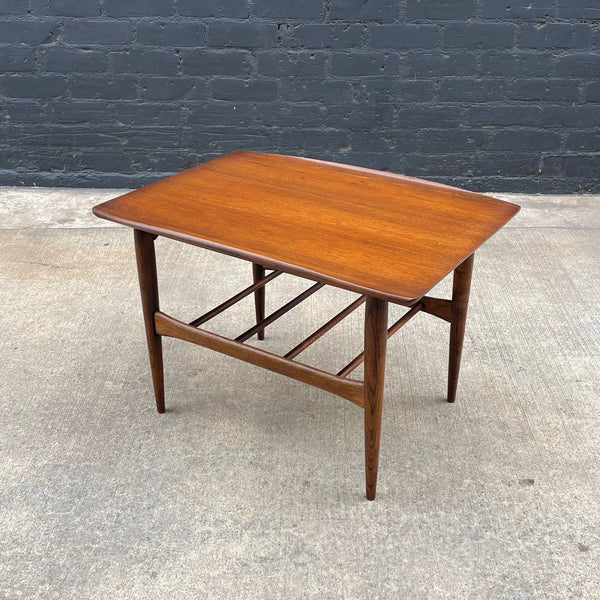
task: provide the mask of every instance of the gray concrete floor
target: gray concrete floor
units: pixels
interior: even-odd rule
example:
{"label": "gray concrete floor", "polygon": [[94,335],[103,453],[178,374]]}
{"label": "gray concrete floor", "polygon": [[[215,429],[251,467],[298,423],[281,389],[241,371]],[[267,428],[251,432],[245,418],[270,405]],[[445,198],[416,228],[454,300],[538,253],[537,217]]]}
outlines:
{"label": "gray concrete floor", "polygon": [[[1,399],[0,454],[0,597],[9,599],[386,598],[533,599],[599,598],[600,592],[600,197],[509,197],[525,207],[517,218],[478,252],[457,405],[445,404],[447,324],[422,313],[390,341],[384,409],[378,497],[372,504],[364,499],[362,413],[355,405],[307,386],[183,342],[165,340],[167,414],[155,413],[137,288],[131,231],[92,218],[88,208],[117,190],[0,189]],[[189,320],[228,296],[251,278],[249,264],[162,239],[157,242],[163,310]],[[285,352],[355,295],[327,287],[268,329],[266,347]],[[307,362],[336,369],[357,352],[361,342],[361,312],[334,329],[306,353]],[[231,336],[253,323],[250,298],[214,321],[214,330]],[[283,275],[268,288],[268,307],[272,308],[306,287],[306,282]],[[448,294],[448,281],[436,293]]]}

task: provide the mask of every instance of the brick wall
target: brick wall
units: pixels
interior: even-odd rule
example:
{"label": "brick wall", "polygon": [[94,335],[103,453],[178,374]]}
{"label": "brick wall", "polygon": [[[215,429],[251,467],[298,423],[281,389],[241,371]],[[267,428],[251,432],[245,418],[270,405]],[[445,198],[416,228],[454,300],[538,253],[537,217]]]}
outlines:
{"label": "brick wall", "polygon": [[290,153],[393,170],[479,190],[518,191],[599,191],[600,158],[600,0],[83,0],[0,0],[0,184],[91,186],[136,186],[238,148]]}

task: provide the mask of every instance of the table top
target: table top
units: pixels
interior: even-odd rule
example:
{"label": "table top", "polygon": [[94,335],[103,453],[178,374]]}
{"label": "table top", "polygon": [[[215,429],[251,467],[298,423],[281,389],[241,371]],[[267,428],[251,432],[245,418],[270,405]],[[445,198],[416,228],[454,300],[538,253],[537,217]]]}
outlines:
{"label": "table top", "polygon": [[444,185],[390,173],[310,159],[238,150],[96,206],[93,210],[97,216],[152,233],[211,249],[305,277],[405,305],[413,304],[464,260],[518,212],[519,207],[511,203]]}

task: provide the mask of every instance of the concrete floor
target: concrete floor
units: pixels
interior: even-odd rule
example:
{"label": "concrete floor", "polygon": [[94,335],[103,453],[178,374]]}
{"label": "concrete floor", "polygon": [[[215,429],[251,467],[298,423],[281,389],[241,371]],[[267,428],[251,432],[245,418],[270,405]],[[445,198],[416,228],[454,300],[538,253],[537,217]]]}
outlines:
{"label": "concrete floor", "polygon": [[[373,504],[364,499],[362,411],[350,403],[307,386],[183,342],[165,340],[167,414],[155,413],[136,279],[131,231],[92,218],[88,208],[116,190],[0,189],[1,398],[0,453],[0,598],[75,599],[320,598],[592,599],[600,597],[600,197],[509,197],[525,207],[517,218],[478,252],[457,405],[445,404],[447,324],[422,313],[390,341],[384,409],[378,496]],[[233,293],[251,278],[249,264],[163,239],[157,241],[163,310],[189,320]],[[268,329],[266,346],[284,352],[355,295],[327,287]],[[360,310],[305,353],[309,363],[338,368],[357,352],[362,338]],[[214,321],[214,330],[232,335],[253,323],[250,298]],[[268,307],[274,308],[308,284],[284,275],[268,287]],[[448,281],[436,293],[448,294]]]}

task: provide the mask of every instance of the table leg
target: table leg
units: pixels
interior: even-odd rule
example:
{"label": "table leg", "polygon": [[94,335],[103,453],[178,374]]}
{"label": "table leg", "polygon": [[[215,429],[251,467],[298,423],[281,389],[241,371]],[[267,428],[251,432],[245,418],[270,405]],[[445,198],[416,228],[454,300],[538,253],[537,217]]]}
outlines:
{"label": "table leg", "polygon": [[151,367],[157,410],[160,414],[165,412],[162,343],[161,336],[156,334],[154,323],[154,313],[159,310],[159,302],[154,242],[155,235],[136,229],[134,235],[138,273],[141,295],[147,342]]}
{"label": "table leg", "polygon": [[[257,323],[261,321],[265,318],[265,288],[264,286],[254,292],[255,307],[256,319]],[[255,283],[265,276],[265,270],[263,266],[253,262],[253,280]],[[259,340],[263,340],[265,335],[263,328],[256,333]]]}
{"label": "table leg", "polygon": [[471,282],[474,258],[474,253],[454,270],[453,281],[453,288],[451,310],[451,324],[449,358],[448,395],[447,400],[451,403],[455,402],[461,359],[467,313]]}
{"label": "table leg", "polygon": [[367,297],[366,304],[364,340],[364,390],[365,398],[364,421],[365,450],[366,494],[367,500],[374,500],[376,493],[382,409],[387,338],[388,310],[388,302],[377,298]]}

